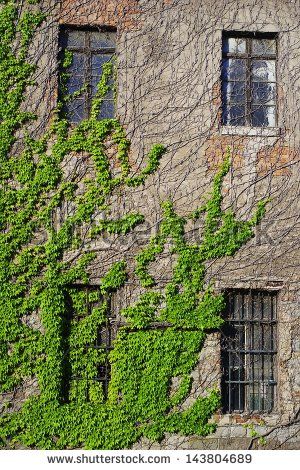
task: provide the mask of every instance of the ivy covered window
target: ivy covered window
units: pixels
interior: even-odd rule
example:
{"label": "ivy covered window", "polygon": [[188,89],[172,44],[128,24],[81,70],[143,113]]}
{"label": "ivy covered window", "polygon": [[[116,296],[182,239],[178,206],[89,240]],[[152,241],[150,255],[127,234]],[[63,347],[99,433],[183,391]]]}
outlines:
{"label": "ivy covered window", "polygon": [[[83,30],[71,28],[65,28],[61,30],[60,43],[63,58],[66,50],[72,53],[72,60],[71,65],[66,69],[67,77],[65,85],[67,95],[71,95],[65,102],[65,111],[70,122],[77,123],[89,117],[91,108],[92,100],[96,93],[98,84],[102,74],[103,64],[113,59],[115,52],[115,45],[116,33],[112,31]],[[112,81],[109,83],[111,87],[104,99],[100,110],[99,119],[106,118],[114,118],[115,111]]]}
{"label": "ivy covered window", "polygon": [[276,98],[276,72],[277,50],[276,37],[272,34],[261,34],[223,33],[222,86],[222,125],[241,126],[264,127],[275,127],[277,123]]}
{"label": "ivy covered window", "polygon": [[222,388],[223,410],[228,413],[254,413],[271,412],[275,406],[276,384],[276,356],[277,352],[276,329],[277,325],[276,316],[276,293],[264,291],[234,290],[227,292],[226,299],[225,323],[222,330],[221,347],[222,371]]}
{"label": "ivy covered window", "polygon": [[65,352],[64,356],[65,384],[65,396],[67,401],[85,401],[100,402],[106,400],[111,373],[109,354],[113,347],[113,341],[116,336],[116,324],[115,319],[112,315],[110,306],[101,295],[99,287],[74,285],[69,287],[67,294],[68,316],[65,328]]}

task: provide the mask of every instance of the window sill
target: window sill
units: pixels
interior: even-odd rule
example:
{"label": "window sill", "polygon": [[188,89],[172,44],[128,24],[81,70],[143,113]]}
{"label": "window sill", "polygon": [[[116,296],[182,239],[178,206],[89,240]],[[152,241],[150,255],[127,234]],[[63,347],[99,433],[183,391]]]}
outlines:
{"label": "window sill", "polygon": [[282,134],[282,129],[278,127],[257,127],[235,126],[221,126],[220,131],[221,135],[237,135],[251,137],[273,137],[278,136]]}
{"label": "window sill", "polygon": [[235,413],[222,413],[214,415],[214,419],[218,424],[219,426],[234,425],[232,426],[238,425],[242,425],[254,423],[258,423],[262,421],[267,425],[277,425],[280,421],[280,415],[274,410],[270,412],[242,413],[239,414]]}

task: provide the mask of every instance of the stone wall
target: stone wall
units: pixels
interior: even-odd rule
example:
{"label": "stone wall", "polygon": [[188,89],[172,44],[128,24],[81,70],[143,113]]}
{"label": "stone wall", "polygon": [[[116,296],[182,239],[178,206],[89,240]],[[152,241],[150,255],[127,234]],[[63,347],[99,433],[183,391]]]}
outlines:
{"label": "stone wall", "polygon": [[[257,230],[256,237],[238,252],[235,257],[212,263],[208,270],[208,278],[215,280],[216,289],[241,288],[278,290],[278,391],[275,412],[269,415],[255,416],[219,414],[213,418],[219,423],[216,433],[207,438],[170,436],[157,445],[143,441],[136,444],[134,448],[195,449],[244,449],[250,446],[265,448],[299,448],[299,425],[289,425],[299,409],[300,389],[299,369],[300,363],[299,221],[300,83],[300,2],[287,0],[221,0],[217,2],[208,0],[128,1],[63,0],[60,11],[56,5],[48,29],[51,33],[43,42],[44,53],[39,64],[38,82],[47,84],[55,107],[57,83],[58,24],[90,27],[108,26],[117,28],[118,88],[118,114],[132,141],[132,162],[137,170],[144,165],[144,157],[151,144],[161,142],[169,147],[158,172],[149,179],[142,190],[128,192],[117,200],[120,213],[126,202],[126,210],[138,210],[145,215],[146,224],[124,242],[120,237],[104,246],[94,246],[98,256],[91,269],[91,280],[95,285],[113,260],[125,256],[130,266],[135,254],[155,231],[161,216],[160,202],[168,198],[172,200],[178,213],[184,216],[200,205],[228,145],[232,150],[232,169],[225,182],[225,206],[234,208],[242,219],[250,215],[259,199],[270,197],[266,216]],[[221,90],[220,81],[221,39],[223,31],[278,32],[278,128],[272,129],[222,127],[220,123]],[[210,334],[199,358],[199,364],[193,375],[194,384],[190,400],[221,380],[219,332]],[[114,305],[117,312],[136,298],[140,291],[133,276],[121,292],[115,296]],[[163,285],[171,271],[172,260],[166,254],[160,269],[156,271],[158,283]],[[252,441],[253,429],[260,435],[268,433],[265,447],[257,438]],[[196,240],[199,235],[198,224],[190,224],[190,236]],[[45,105],[44,121],[48,121],[47,113],[50,109]],[[50,103],[46,91],[41,100]]]}

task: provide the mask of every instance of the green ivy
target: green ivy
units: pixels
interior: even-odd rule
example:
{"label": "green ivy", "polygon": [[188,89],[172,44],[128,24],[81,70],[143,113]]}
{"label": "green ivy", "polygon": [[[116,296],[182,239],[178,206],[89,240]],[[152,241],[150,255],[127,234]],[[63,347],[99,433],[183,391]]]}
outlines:
{"label": "green ivy", "polygon": [[[3,407],[0,423],[0,435],[3,446],[12,448],[20,444],[29,448],[58,449],[72,448],[107,449],[128,448],[142,436],[155,440],[161,440],[166,432],[173,433],[207,435],[216,428],[209,420],[220,404],[219,392],[214,388],[188,406],[183,406],[192,386],[191,372],[195,367],[207,332],[221,325],[220,313],[224,305],[223,296],[215,294],[205,282],[206,261],[232,255],[253,236],[253,227],[263,218],[266,202],[260,202],[257,210],[249,222],[238,221],[232,211],[222,211],[222,182],[229,169],[229,154],[215,177],[212,192],[205,205],[191,215],[193,219],[205,218],[201,244],[189,244],[185,235],[185,219],[177,215],[171,202],[165,202],[162,207],[164,216],[158,233],[136,257],[136,274],[145,291],[137,302],[121,312],[127,323],[119,329],[112,353],[92,347],[99,331],[107,322],[111,294],[124,285],[127,274],[125,261],[115,262],[101,280],[98,288],[88,290],[73,286],[89,284],[88,268],[95,256],[92,251],[80,249],[85,244],[79,230],[89,224],[91,238],[99,239],[104,234],[127,234],[145,219],[138,213],[128,213],[116,220],[110,217],[110,199],[114,192],[143,185],[149,175],[156,171],[165,149],[161,144],[154,145],[148,155],[148,162],[138,175],[131,176],[132,171],[129,161],[130,142],[118,119],[97,119],[102,102],[109,89],[114,69],[113,62],[105,64],[89,118],[72,127],[63,115],[64,103],[69,98],[63,95],[47,131],[39,140],[29,134],[30,123],[37,117],[23,109],[27,91],[33,84],[33,77],[36,67],[28,62],[28,52],[37,30],[44,20],[44,14],[37,8],[38,1],[24,1],[21,10],[18,1],[1,1],[0,14],[0,351],[0,393],[9,393],[29,379],[36,377],[38,381],[38,394],[27,399],[18,411],[11,409],[13,401]],[[65,182],[62,165],[68,155],[82,152],[88,153],[96,175],[80,182],[75,180]],[[149,272],[149,264],[157,261],[169,241],[177,261],[168,284],[161,290]],[[117,178],[112,175],[105,145],[107,137],[116,144],[121,173]],[[93,380],[97,373],[97,368],[108,360],[111,365],[111,378],[107,397],[100,383]],[[74,209],[57,228],[54,222],[54,215],[69,202]],[[72,54],[65,50],[61,79],[63,92],[68,76],[68,68],[72,63]],[[32,328],[29,321],[32,315],[39,315],[41,328]],[[67,261],[64,255],[74,249],[78,249],[76,262]],[[21,152],[17,141],[20,130],[24,138]],[[171,383],[176,378],[179,384],[176,390],[172,390]],[[14,50],[17,36],[20,44],[18,54]],[[103,218],[97,222],[95,212],[102,212]]]}

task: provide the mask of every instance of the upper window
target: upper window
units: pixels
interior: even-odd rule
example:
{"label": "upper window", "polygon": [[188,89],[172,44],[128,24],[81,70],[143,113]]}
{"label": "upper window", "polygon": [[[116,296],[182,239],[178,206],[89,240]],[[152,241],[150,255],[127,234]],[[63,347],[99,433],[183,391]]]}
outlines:
{"label": "upper window", "polygon": [[[67,93],[70,97],[65,103],[65,111],[70,122],[76,123],[89,117],[92,103],[92,99],[96,93],[98,84],[102,74],[103,64],[112,60],[115,53],[115,39],[116,33],[112,31],[106,31],[104,32],[66,28],[62,31],[60,44],[63,50],[69,50],[72,54],[72,62],[67,71],[66,89]],[[113,118],[115,113],[114,105],[113,86],[110,90],[103,101],[98,119],[109,118]]]}
{"label": "upper window", "polygon": [[276,61],[277,47],[275,35],[265,34],[252,34],[224,33],[223,40],[222,83],[222,125],[241,126],[264,127],[274,127],[277,125],[276,110]]}
{"label": "upper window", "polygon": [[270,412],[274,409],[276,382],[276,293],[262,291],[232,290],[227,293],[227,307],[225,313],[225,322],[222,330],[221,353],[223,377],[222,388],[223,410],[228,413],[253,413]]}

